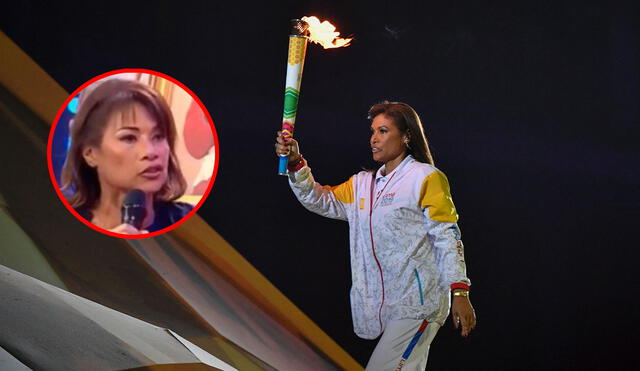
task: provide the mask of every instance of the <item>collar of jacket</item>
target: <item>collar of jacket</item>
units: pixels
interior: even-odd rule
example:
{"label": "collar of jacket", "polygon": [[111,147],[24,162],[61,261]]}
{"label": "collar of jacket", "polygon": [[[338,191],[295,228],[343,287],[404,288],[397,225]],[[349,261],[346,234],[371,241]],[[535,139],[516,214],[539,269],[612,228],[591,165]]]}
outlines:
{"label": "collar of jacket", "polygon": [[386,168],[386,164],[380,167],[376,173],[375,179],[378,180],[381,178],[390,176],[394,173],[397,172],[408,163],[416,160],[411,156],[413,155],[407,155],[403,160],[391,173],[384,175],[382,175],[383,170]]}

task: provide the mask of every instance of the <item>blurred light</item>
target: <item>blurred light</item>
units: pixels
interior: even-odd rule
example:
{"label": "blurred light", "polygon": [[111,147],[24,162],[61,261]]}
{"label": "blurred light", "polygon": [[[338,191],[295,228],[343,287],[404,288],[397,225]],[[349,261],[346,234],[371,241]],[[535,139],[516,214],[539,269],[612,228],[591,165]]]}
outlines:
{"label": "blurred light", "polygon": [[71,113],[75,115],[77,113],[78,105],[78,97],[74,97],[69,103],[67,107],[67,108]]}

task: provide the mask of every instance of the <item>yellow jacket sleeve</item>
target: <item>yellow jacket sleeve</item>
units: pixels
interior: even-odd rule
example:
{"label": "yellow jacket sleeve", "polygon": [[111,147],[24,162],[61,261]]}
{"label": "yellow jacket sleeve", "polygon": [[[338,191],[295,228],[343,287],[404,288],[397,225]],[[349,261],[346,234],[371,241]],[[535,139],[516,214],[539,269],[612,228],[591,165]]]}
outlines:
{"label": "yellow jacket sleeve", "polygon": [[353,175],[349,180],[339,185],[335,186],[323,186],[323,188],[329,190],[333,193],[337,200],[346,204],[351,204],[354,200],[353,179]]}
{"label": "yellow jacket sleeve", "polygon": [[436,221],[452,223],[456,223],[459,218],[451,197],[449,184],[445,175],[442,172],[436,171],[427,176],[424,180],[421,188],[420,201],[420,206],[424,208],[428,208],[429,217]]}

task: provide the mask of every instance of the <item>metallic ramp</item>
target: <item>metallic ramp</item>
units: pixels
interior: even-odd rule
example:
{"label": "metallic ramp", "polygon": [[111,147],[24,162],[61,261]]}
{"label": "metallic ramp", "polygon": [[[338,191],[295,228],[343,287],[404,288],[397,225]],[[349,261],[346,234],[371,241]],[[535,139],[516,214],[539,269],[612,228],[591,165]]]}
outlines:
{"label": "metallic ramp", "polygon": [[84,369],[104,370],[136,368],[157,365],[186,364],[199,364],[210,370],[218,369],[232,371],[236,369],[205,352],[169,330],[158,327],[118,312],[0,265],[0,320],[3,330],[0,336],[0,346],[30,368],[53,370]]}

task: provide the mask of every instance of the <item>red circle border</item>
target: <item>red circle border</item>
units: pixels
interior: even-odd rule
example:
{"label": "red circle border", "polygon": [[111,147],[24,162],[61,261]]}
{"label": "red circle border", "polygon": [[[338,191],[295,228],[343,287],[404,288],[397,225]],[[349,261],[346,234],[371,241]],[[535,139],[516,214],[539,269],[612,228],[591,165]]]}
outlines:
{"label": "red circle border", "polygon": [[[110,236],[126,239],[143,239],[158,236],[170,231],[176,228],[193,216],[206,200],[208,197],[215,181],[219,166],[219,143],[217,133],[215,129],[214,123],[208,111],[202,102],[192,91],[179,81],[165,74],[153,70],[138,68],[124,68],[110,71],[99,75],[86,82],[76,89],[65,101],[59,110],[52,124],[49,135],[47,146],[47,162],[51,181],[59,198],[67,209],[80,221],[94,230]],[[59,120],[61,116],[71,100],[87,87],[95,82],[110,76],[125,73],[145,73],[163,78],[173,83],[181,88],[190,95],[199,106],[206,116],[209,122],[214,141],[215,155],[214,169],[207,188],[197,205],[185,216],[175,223],[158,231],[137,235],[130,235],[117,233],[98,227],[79,215],[77,211],[73,209],[64,196],[55,177],[52,161],[52,146],[54,134]]]}

